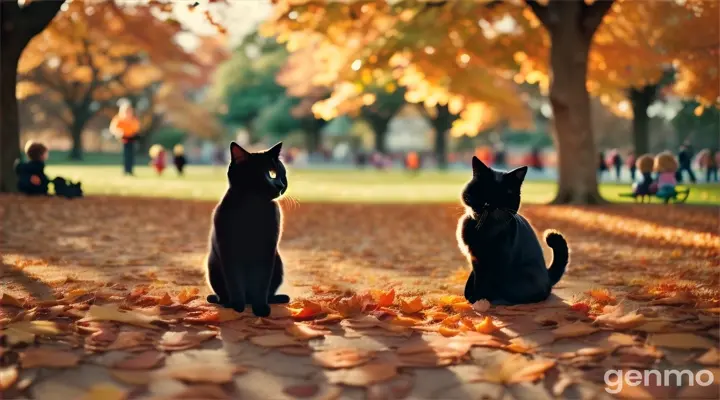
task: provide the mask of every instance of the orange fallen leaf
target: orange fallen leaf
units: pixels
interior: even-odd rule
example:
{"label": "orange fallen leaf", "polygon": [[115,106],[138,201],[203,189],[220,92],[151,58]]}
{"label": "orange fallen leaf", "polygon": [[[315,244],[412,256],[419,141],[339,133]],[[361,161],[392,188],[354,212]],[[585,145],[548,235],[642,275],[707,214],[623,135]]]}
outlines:
{"label": "orange fallen leaf", "polygon": [[323,308],[320,304],[307,300],[303,300],[301,308],[292,310],[292,317],[299,320],[312,318],[319,315],[323,313]]}
{"label": "orange fallen leaf", "polygon": [[650,302],[651,305],[686,305],[695,304],[697,300],[692,294],[686,291],[674,292],[671,296],[670,296]]}
{"label": "orange fallen leaf", "polygon": [[420,297],[416,297],[407,303],[404,299],[400,299],[400,309],[403,313],[410,314],[417,313],[423,310],[425,306],[424,305]]}
{"label": "orange fallen leaf", "polygon": [[591,306],[589,304],[581,302],[579,302],[571,305],[570,309],[574,311],[580,312],[584,314],[586,314],[591,310]]}
{"label": "orange fallen leaf", "polygon": [[308,340],[323,337],[331,332],[327,331],[318,331],[307,325],[301,324],[296,323],[287,327],[286,330],[291,335],[300,340]]}
{"label": "orange fallen leaf", "polygon": [[194,363],[187,364],[168,366],[153,373],[154,377],[177,379],[183,381],[195,383],[201,382],[222,384],[232,382],[234,374],[246,372],[246,368],[231,364],[225,363]]}
{"label": "orange fallen leaf", "polygon": [[185,350],[199,346],[202,343],[217,336],[217,332],[206,330],[204,331],[194,332],[184,331],[176,332],[170,331],[163,334],[158,344],[157,348],[164,351],[178,351]]}
{"label": "orange fallen leaf", "polygon": [[452,328],[445,326],[441,326],[438,330],[438,331],[442,336],[447,337],[452,337],[457,335],[462,332],[461,331],[457,329]]}
{"label": "orange fallen leaf", "polygon": [[340,348],[336,349],[331,349],[319,352],[313,353],[313,359],[315,363],[326,368],[348,368],[364,364],[371,360],[375,356],[373,352],[359,349],[349,348]]}
{"label": "orange fallen leaf", "polygon": [[417,325],[418,324],[422,322],[418,320],[413,318],[399,316],[390,320],[389,322],[394,325],[404,326],[408,327]]}
{"label": "orange fallen leaf", "polygon": [[378,306],[383,307],[388,307],[394,304],[395,298],[396,292],[395,294],[395,289],[391,289],[385,292],[381,291],[374,291],[373,296]]}
{"label": "orange fallen leaf", "polygon": [[274,334],[259,336],[255,336],[250,338],[250,342],[256,345],[263,347],[273,348],[277,347],[296,346],[301,346],[304,344],[294,338],[283,333],[272,333]]}
{"label": "orange fallen leaf", "polygon": [[711,349],[717,347],[717,342],[695,334],[689,333],[664,333],[660,334],[652,334],[648,339],[648,344],[658,347],[664,347],[678,349]]}
{"label": "orange fallen leaf", "polygon": [[555,361],[551,360],[536,359],[530,360],[521,354],[514,354],[491,366],[483,369],[483,374],[476,381],[482,381],[506,384],[511,384],[525,382],[533,382],[543,377],[546,371],[555,365]]}
{"label": "orange fallen leaf", "polygon": [[80,400],[123,400],[127,399],[129,392],[115,385],[107,383],[99,383],[91,386],[89,390]]}
{"label": "orange fallen leaf", "polygon": [[475,331],[481,333],[490,334],[500,329],[500,327],[496,326],[492,317],[485,317],[481,322],[475,325]]}
{"label": "orange fallen leaf", "polygon": [[720,352],[717,347],[713,347],[701,356],[696,359],[697,363],[708,366],[720,366]]}
{"label": "orange fallen leaf", "polygon": [[85,315],[86,316],[77,322],[94,321],[112,321],[124,323],[152,329],[158,329],[159,327],[155,323],[161,322],[166,323],[168,322],[156,316],[153,316],[132,310],[133,311],[122,310],[115,304],[110,304],[106,305],[92,305]]}
{"label": "orange fallen leaf", "polygon": [[23,308],[23,302],[20,300],[6,293],[3,293],[1,298],[0,299],[0,305],[11,306],[21,308]]}
{"label": "orange fallen leaf", "polygon": [[183,288],[179,293],[177,297],[178,297],[178,302],[181,304],[185,304],[192,300],[194,298],[199,295],[199,290],[198,288],[194,288],[190,289]]}
{"label": "orange fallen leaf", "polygon": [[617,307],[614,311],[608,314],[599,315],[595,320],[595,323],[601,323],[614,329],[622,330],[623,329],[630,329],[644,324],[646,320],[645,316],[634,311],[623,315],[623,311],[621,307]]}
{"label": "orange fallen leaf", "polygon": [[398,375],[396,365],[385,363],[369,363],[353,368],[326,372],[329,382],[337,384],[342,384],[350,386],[363,387],[373,384],[389,380]]}
{"label": "orange fallen leaf", "polygon": [[616,302],[616,296],[612,295],[608,289],[600,288],[595,288],[587,291],[586,294],[592,298],[596,301],[602,304],[610,304]]}
{"label": "orange fallen leaf", "polygon": [[78,355],[68,351],[44,348],[31,348],[22,352],[20,356],[20,361],[23,369],[42,367],[47,368],[67,368],[76,366],[79,362],[80,358]]}
{"label": "orange fallen leaf", "polygon": [[356,295],[354,295],[348,298],[344,298],[332,303],[331,307],[335,310],[341,315],[345,317],[350,317],[362,313],[364,306],[362,298]]}
{"label": "orange fallen leaf", "polygon": [[593,333],[598,331],[599,329],[591,326],[585,323],[579,321],[574,323],[561,326],[551,331],[556,339],[576,337],[585,336]]}
{"label": "orange fallen leaf", "polygon": [[532,382],[541,378],[547,370],[551,368],[555,365],[555,361],[551,360],[536,360],[521,368],[511,376],[509,383]]}
{"label": "orange fallen leaf", "polygon": [[165,355],[155,350],[149,350],[127,358],[115,363],[112,367],[113,368],[124,370],[141,370],[152,369],[161,363],[164,359]]}

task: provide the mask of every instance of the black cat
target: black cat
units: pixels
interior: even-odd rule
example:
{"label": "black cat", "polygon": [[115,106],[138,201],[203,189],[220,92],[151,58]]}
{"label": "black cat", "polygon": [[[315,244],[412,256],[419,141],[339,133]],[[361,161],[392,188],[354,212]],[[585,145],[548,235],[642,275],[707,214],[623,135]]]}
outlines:
{"label": "black cat", "polygon": [[256,316],[268,316],[270,312],[269,304],[289,303],[289,296],[276,293],[283,280],[283,264],[277,249],[282,230],[281,209],[275,200],[287,190],[288,184],[285,168],[279,158],[282,143],[277,144],[265,152],[249,153],[233,141],[230,146],[231,160],[228,169],[229,187],[213,213],[207,269],[207,279],[214,293],[207,297],[208,302],[222,305],[242,312],[248,303]]}
{"label": "black cat", "polygon": [[527,167],[522,167],[506,173],[490,169],[477,158],[472,158],[473,177],[462,192],[462,200],[467,209],[466,213],[458,222],[457,237],[460,248],[468,256],[473,268],[465,287],[465,297],[470,302],[486,299],[494,304],[518,304],[539,302],[547,299],[553,286],[562,278],[569,260],[569,251],[565,238],[557,231],[545,231],[545,241],[553,250],[553,260],[549,270],[546,266],[541,246],[529,222],[517,213],[520,205],[520,189],[527,172]]}

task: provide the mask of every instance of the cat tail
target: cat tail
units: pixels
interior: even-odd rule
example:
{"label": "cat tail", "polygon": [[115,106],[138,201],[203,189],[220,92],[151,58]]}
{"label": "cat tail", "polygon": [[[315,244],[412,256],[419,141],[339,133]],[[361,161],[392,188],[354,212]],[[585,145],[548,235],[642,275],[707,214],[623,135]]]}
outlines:
{"label": "cat tail", "polygon": [[553,230],[547,230],[544,234],[545,241],[549,247],[553,250],[553,259],[548,271],[550,281],[551,285],[555,285],[562,277],[566,269],[566,267],[569,261],[569,249],[566,240],[560,232]]}

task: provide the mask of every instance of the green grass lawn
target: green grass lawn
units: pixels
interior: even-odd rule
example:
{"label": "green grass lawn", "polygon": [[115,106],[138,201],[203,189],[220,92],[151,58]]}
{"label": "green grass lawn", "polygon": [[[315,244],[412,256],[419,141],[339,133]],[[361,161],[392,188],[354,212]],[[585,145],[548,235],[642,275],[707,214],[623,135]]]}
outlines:
{"label": "green grass lawn", "polygon": [[[467,172],[444,172],[427,171],[413,177],[401,171],[380,172],[372,170],[332,171],[298,170],[289,172],[289,194],[301,202],[369,202],[374,203],[441,202],[457,202],[462,187],[469,177]],[[164,197],[217,200],[226,189],[226,167],[190,166],[185,177],[178,178],[173,168],[166,170],[163,176],[159,177],[147,166],[136,168],[136,177],[124,177],[120,165],[61,165],[48,165],[47,172],[50,177],[59,176],[81,181],[87,195],[112,195]],[[544,203],[552,200],[557,186],[551,182],[527,181],[523,188],[523,201],[527,203]],[[687,203],[720,205],[720,185],[711,185],[698,185],[693,187]],[[620,198],[617,194],[630,191],[628,184],[602,184],[601,194],[609,200],[626,202],[632,199]]]}

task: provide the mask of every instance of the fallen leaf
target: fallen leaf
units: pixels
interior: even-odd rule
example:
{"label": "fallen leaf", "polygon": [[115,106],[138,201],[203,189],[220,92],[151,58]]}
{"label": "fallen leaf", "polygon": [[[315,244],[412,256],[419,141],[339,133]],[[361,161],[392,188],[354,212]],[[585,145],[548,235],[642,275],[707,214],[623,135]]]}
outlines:
{"label": "fallen leaf", "polygon": [[113,368],[124,370],[145,370],[154,368],[164,360],[165,355],[155,350],[149,350],[127,358],[115,363],[112,367]]}
{"label": "fallen leaf", "polygon": [[169,351],[180,351],[200,346],[204,342],[217,336],[217,332],[206,330],[205,331],[193,332],[186,331],[174,332],[165,332],[162,336],[160,341],[157,346],[158,350]]}
{"label": "fallen leaf", "polygon": [[249,338],[250,342],[256,345],[263,347],[273,348],[277,347],[296,346],[302,346],[303,344],[294,338],[283,333],[275,333],[273,334],[260,336],[256,336]]}
{"label": "fallen leaf", "polygon": [[194,288],[190,289],[183,288],[179,293],[177,297],[180,304],[185,304],[192,300],[193,299],[199,294],[199,290],[198,288]]}
{"label": "fallen leaf", "polygon": [[652,334],[648,339],[648,344],[658,347],[663,347],[679,349],[711,349],[718,345],[716,342],[701,336],[690,333],[664,333],[662,334]]}
{"label": "fallen leaf", "polygon": [[313,350],[307,347],[299,347],[295,346],[293,347],[282,347],[278,348],[278,351],[284,354],[295,356],[308,356],[313,353]]}
{"label": "fallen leaf", "polygon": [[667,331],[671,329],[672,325],[670,322],[662,320],[651,320],[653,321],[648,321],[641,325],[633,328],[631,328],[635,331],[645,332],[650,333],[659,333]]}
{"label": "fallen leaf", "polygon": [[66,368],[75,366],[79,363],[80,359],[78,355],[68,351],[44,348],[31,348],[22,352],[20,356],[20,362],[23,369],[36,368],[40,367],[49,368]]}
{"label": "fallen leaf", "polygon": [[107,383],[99,383],[91,386],[87,393],[80,400],[126,400],[129,393],[126,390],[114,385]]}
{"label": "fallen leaf", "polygon": [[385,292],[381,291],[374,291],[373,296],[378,306],[383,307],[388,307],[394,304],[396,294],[394,289],[390,289],[390,290]]}
{"label": "fallen leaf", "polygon": [[618,306],[612,312],[598,316],[594,321],[596,324],[600,323],[609,327],[620,330],[633,328],[644,324],[646,320],[645,316],[635,311],[625,314],[622,307]]}
{"label": "fallen leaf", "polygon": [[285,330],[291,335],[297,339],[302,340],[308,340],[323,337],[331,332],[327,331],[322,331],[316,330],[311,327],[307,325],[301,324],[295,324],[290,325]]}
{"label": "fallen leaf", "polygon": [[420,297],[416,297],[407,303],[404,299],[400,299],[400,310],[404,313],[408,314],[412,314],[417,313],[424,309],[424,305]]}
{"label": "fallen leaf", "polygon": [[59,335],[64,332],[62,332],[54,321],[36,320],[34,321],[20,321],[11,323],[6,326],[4,330],[0,331],[0,335],[5,336],[7,345],[11,346],[22,343],[32,344],[37,336],[49,337]]}
{"label": "fallen leaf", "polygon": [[423,321],[420,321],[414,318],[398,316],[389,320],[389,323],[395,325],[409,327],[417,325],[421,323]]}
{"label": "fallen leaf", "polygon": [[371,360],[374,356],[374,353],[369,351],[351,348],[337,348],[314,353],[313,358],[314,362],[319,365],[328,368],[348,368],[364,364]]}
{"label": "fallen leaf", "polygon": [[0,368],[0,393],[8,389],[13,386],[13,384],[17,381],[18,377],[18,369],[14,366],[9,366]]}
{"label": "fallen leaf", "polygon": [[482,375],[475,380],[505,384],[510,384],[524,382],[533,382],[543,377],[546,371],[555,365],[555,361],[551,360],[537,359],[530,360],[519,354],[514,354],[493,365],[483,369]]}
{"label": "fallen leaf", "polygon": [[438,330],[438,331],[442,336],[447,337],[452,337],[457,335],[461,333],[462,332],[458,329],[450,328],[446,326],[441,326]]}
{"label": "fallen leaf", "polygon": [[491,306],[491,304],[488,300],[484,299],[481,299],[472,304],[472,309],[475,311],[479,313],[483,313],[489,310]]}
{"label": "fallen leaf", "polygon": [[310,319],[324,313],[324,309],[320,304],[307,300],[303,300],[300,308],[295,309],[295,308],[291,310],[292,318],[299,320]]}
{"label": "fallen leaf", "polygon": [[363,313],[364,306],[361,296],[354,295],[348,298],[344,298],[332,303],[331,307],[341,315],[345,317],[349,317]]}
{"label": "fallen leaf", "polygon": [[697,300],[691,293],[684,291],[679,292],[675,292],[670,296],[650,302],[651,305],[688,305],[695,304]]}
{"label": "fallen leaf", "polygon": [[720,352],[717,348],[713,347],[701,356],[696,359],[695,361],[700,364],[708,366],[716,366],[720,365]]}
{"label": "fallen leaf", "polygon": [[319,392],[319,388],[317,384],[302,384],[300,385],[296,385],[285,387],[283,390],[284,393],[294,398],[303,398],[312,397]]}
{"label": "fallen leaf", "polygon": [[172,395],[166,400],[195,400],[199,399],[206,400],[229,400],[232,398],[223,390],[222,386],[209,384],[202,384],[198,385],[193,385],[188,387],[183,391]]}
{"label": "fallen leaf", "polygon": [[[122,331],[117,334],[116,339],[111,344],[107,345],[104,349],[100,348],[96,348],[95,350],[122,350],[131,349],[145,345],[150,345],[151,341],[146,332],[138,331]],[[87,348],[91,346],[86,346]]]}
{"label": "fallen leaf", "polygon": [[164,323],[168,323],[157,316],[151,316],[135,311],[120,310],[116,304],[109,304],[107,305],[92,305],[83,319],[82,319],[77,322],[96,321],[114,321],[151,329],[160,329],[155,323],[159,322]]}
{"label": "fallen leaf", "polygon": [[0,299],[0,305],[17,307],[19,308],[23,308],[23,302],[15,297],[12,296],[6,293],[3,293],[1,298]]}
{"label": "fallen leaf", "polygon": [[599,329],[591,326],[585,323],[579,321],[571,324],[564,325],[552,330],[552,332],[556,339],[576,337],[585,336],[593,333],[598,331]]}
{"label": "fallen leaf", "polygon": [[500,327],[496,326],[492,317],[485,317],[481,322],[475,325],[475,331],[481,333],[490,334],[500,329]]}
{"label": "fallen leaf", "polygon": [[363,387],[391,379],[397,375],[397,369],[395,365],[384,363],[371,363],[348,369],[343,369],[325,372],[330,383],[341,384],[352,386]]}
{"label": "fallen leaf", "polygon": [[153,373],[154,377],[177,379],[181,381],[192,382],[216,383],[220,384],[232,382],[234,374],[245,372],[245,368],[230,364],[224,363],[194,363],[192,364],[187,364],[168,366]]}

